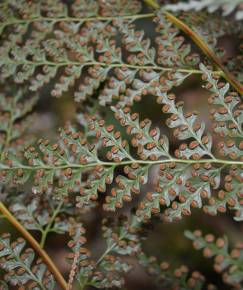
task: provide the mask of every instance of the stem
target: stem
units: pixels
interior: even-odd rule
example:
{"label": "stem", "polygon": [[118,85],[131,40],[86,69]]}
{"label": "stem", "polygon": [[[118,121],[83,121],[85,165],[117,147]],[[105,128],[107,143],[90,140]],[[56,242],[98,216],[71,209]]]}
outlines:
{"label": "stem", "polygon": [[[146,66],[133,65],[126,63],[113,63],[109,64],[104,62],[92,61],[81,63],[82,62],[73,61],[69,60],[65,62],[56,62],[50,61],[36,62],[28,60],[20,61],[16,61],[9,59],[7,61],[3,60],[0,64],[0,65],[4,64],[9,65],[7,64],[24,65],[43,66],[45,65],[55,67],[61,67],[70,65],[81,66],[100,66],[114,68],[118,67],[119,68],[123,68],[138,69],[142,70],[143,69],[149,69],[160,71],[176,71],[184,73],[198,74],[202,74],[204,73],[200,70],[196,69],[183,69],[177,68],[163,67],[156,65],[144,65]],[[223,76],[221,71],[212,71],[212,74],[221,75]]]}
{"label": "stem", "polygon": [[1,201],[0,203],[0,211],[7,219],[22,235],[30,244],[33,248],[39,255],[42,259],[43,261],[48,267],[50,271],[54,276],[56,280],[63,290],[67,289],[67,284],[61,273],[60,273],[58,269],[49,256],[40,246],[40,245],[28,231],[23,227],[9,211],[4,205]]}
{"label": "stem", "polygon": [[159,9],[159,5],[156,0],[144,0],[145,3],[155,9]]}
{"label": "stem", "polygon": [[41,248],[45,248],[44,247],[46,240],[48,234],[54,221],[56,217],[59,213],[61,208],[63,205],[63,200],[61,200],[57,207],[53,213],[53,214],[48,224],[42,233],[42,235],[40,243]]}
{"label": "stem", "polygon": [[64,17],[60,17],[56,18],[40,16],[35,18],[23,19],[14,19],[6,22],[0,23],[0,27],[2,27],[2,29],[7,26],[17,24],[29,24],[31,23],[40,21],[51,22],[54,24],[58,22],[79,22],[81,23],[91,21],[98,21],[96,20],[105,21],[111,21],[118,18],[137,20],[136,19],[150,18],[155,16],[155,13],[145,13],[147,14],[127,15],[106,16],[82,17],[79,18],[75,17],[68,17],[70,16]]}
{"label": "stem", "polygon": [[63,170],[68,168],[79,169],[83,169],[95,167],[100,165],[101,166],[116,166],[131,165],[135,163],[137,163],[141,165],[151,164],[152,165],[158,164],[162,164],[174,162],[174,163],[193,164],[202,164],[209,163],[213,164],[234,165],[238,165],[243,166],[243,161],[228,160],[218,159],[200,159],[198,160],[184,159],[168,158],[170,159],[154,160],[156,161],[150,160],[145,160],[135,159],[118,162],[111,162],[99,161],[88,164],[78,164],[72,163],[63,165],[55,166],[47,165],[35,166],[21,165],[12,167],[8,167],[0,163],[0,170],[8,171],[21,169],[26,170],[37,170],[41,169],[46,170]]}
{"label": "stem", "polygon": [[[113,249],[116,245],[116,243],[114,243],[110,246],[112,247],[107,248],[106,250],[100,257],[96,263],[96,266],[98,266],[103,260]],[[123,237],[122,237],[118,240],[120,241]]]}

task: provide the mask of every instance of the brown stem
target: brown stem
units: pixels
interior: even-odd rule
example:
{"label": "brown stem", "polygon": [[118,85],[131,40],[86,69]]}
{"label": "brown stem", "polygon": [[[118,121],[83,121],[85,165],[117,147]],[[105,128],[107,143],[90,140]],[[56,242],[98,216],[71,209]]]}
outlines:
{"label": "brown stem", "polygon": [[1,201],[0,204],[0,211],[7,219],[23,236],[26,239],[39,255],[48,267],[50,271],[54,276],[56,280],[64,290],[68,289],[67,288],[67,284],[61,273],[59,271],[47,253],[41,248],[39,244],[29,232],[23,227],[9,211]]}
{"label": "brown stem", "polygon": [[144,0],[145,3],[155,9],[159,9],[159,4],[154,0]]}
{"label": "brown stem", "polygon": [[243,94],[243,85],[237,81],[234,77],[223,65],[220,60],[208,46],[200,36],[183,22],[179,19],[170,13],[165,11],[164,13],[168,19],[170,21],[174,24],[191,38],[195,43],[203,52],[216,66],[218,68],[223,72],[223,77],[241,94]]}

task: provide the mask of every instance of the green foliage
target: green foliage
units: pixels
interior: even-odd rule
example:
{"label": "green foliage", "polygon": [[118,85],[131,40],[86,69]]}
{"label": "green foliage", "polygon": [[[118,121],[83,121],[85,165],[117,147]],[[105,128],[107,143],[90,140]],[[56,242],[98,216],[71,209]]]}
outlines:
{"label": "green foliage", "polygon": [[[151,12],[139,1],[120,0],[96,1],[62,1],[54,0],[22,1],[3,1],[0,5],[0,170],[1,194],[0,211],[20,232],[25,239],[19,238],[12,244],[9,235],[3,235],[0,239],[0,266],[6,273],[0,284],[0,289],[6,289],[7,285],[21,289],[53,289],[60,286],[64,289],[123,289],[126,285],[125,279],[137,263],[144,267],[162,289],[216,289],[200,272],[188,270],[187,266],[171,266],[166,262],[159,263],[156,258],[147,256],[143,242],[147,235],[148,224],[153,224],[156,217],[164,222],[174,223],[202,210],[213,220],[213,216],[228,213],[228,220],[232,223],[243,221],[243,120],[242,87],[233,76],[242,76],[241,55],[229,60],[227,53],[217,47],[224,36],[233,33],[240,40],[241,24],[230,19],[214,18],[207,13],[193,13],[207,8],[210,13],[222,8],[224,16],[234,12],[237,19],[242,19],[241,1],[193,1],[163,5],[160,10]],[[243,278],[242,244],[229,253],[227,238],[216,240],[210,235],[203,238],[200,232],[191,233],[187,231],[186,236],[193,240],[196,249],[203,249],[206,257],[215,257],[215,271],[224,272],[223,281],[236,289],[241,289]],[[62,124],[56,137],[48,133],[36,142],[30,135],[39,135],[33,123],[33,111],[38,105],[49,101],[49,96],[64,97],[64,107],[67,111],[65,99],[70,99],[77,111],[72,123]],[[44,250],[51,234],[65,243],[68,231],[71,237],[68,246],[70,250],[67,260],[69,267],[68,282],[63,278]],[[193,98],[198,98],[200,92],[209,103],[210,112],[199,112],[191,108],[190,100],[183,100],[185,88],[195,82],[196,87],[200,76],[202,80],[199,88],[193,92]],[[103,232],[97,231],[98,245],[88,244],[87,237],[91,237],[89,224],[95,215],[104,221],[97,223]],[[206,54],[207,58],[197,49],[197,45],[201,48],[206,44],[218,58],[223,57],[230,72],[220,63],[214,68],[215,56]],[[155,105],[161,110],[159,116],[155,116]],[[27,241],[33,249],[24,249]],[[143,110],[145,103],[152,107]],[[172,17],[168,10],[177,12]],[[188,35],[196,44],[192,44]],[[121,213],[126,213],[126,219]]]}
{"label": "green foliage", "polygon": [[[93,2],[86,11],[83,7],[87,3],[73,4],[69,13],[67,7],[59,2],[60,9],[56,9],[54,4],[50,5],[44,5],[35,3],[31,5],[25,4],[22,8],[17,1],[10,4],[6,3],[2,12],[0,26],[2,30],[1,41],[4,45],[0,51],[1,60],[0,65],[1,79],[9,79],[13,74],[16,83],[28,83],[30,90],[36,91],[52,80],[56,83],[52,90],[52,95],[58,97],[62,95],[72,87],[75,88],[74,99],[81,102],[94,93],[101,83],[106,82],[100,97],[100,103],[104,105],[112,99],[124,94],[120,103],[132,103],[140,98],[145,91],[153,93],[154,87],[159,84],[167,90],[182,83],[184,79],[190,76],[199,60],[195,53],[191,53],[190,44],[183,45],[183,38],[179,34],[179,30],[166,21],[161,12],[156,19],[158,36],[156,41],[158,45],[157,49],[151,45],[151,41],[144,36],[144,32],[135,29],[134,21],[140,16],[135,14],[141,9],[138,1],[121,1],[119,10],[114,3]],[[5,32],[17,28],[18,23],[22,29],[10,38]],[[125,18],[117,18],[114,22],[110,15],[120,15],[121,12],[129,15]],[[31,38],[25,41],[29,29],[32,30]],[[166,44],[161,45],[161,38],[167,38]],[[176,64],[177,74],[170,73]],[[93,17],[97,17],[99,21],[95,23]],[[121,43],[115,37],[118,33]],[[79,30],[83,31],[81,35],[76,34]],[[144,71],[150,67],[150,72]],[[23,12],[28,16],[24,18]],[[78,6],[82,7],[80,12]],[[55,33],[50,33],[53,29]],[[78,81],[82,78],[82,82]]]}
{"label": "green foliage", "polygon": [[[131,142],[122,139],[121,133],[115,130],[114,125],[106,125],[104,120],[88,119],[89,128],[97,137],[90,140],[86,139],[84,133],[75,131],[71,126],[61,130],[59,142],[52,144],[47,140],[40,140],[38,148],[31,146],[23,153],[26,160],[22,162],[10,154],[2,163],[1,179],[3,183],[15,185],[22,184],[33,178],[34,182],[32,189],[33,193],[43,193],[47,190],[53,189],[58,195],[66,195],[70,193],[81,194],[77,198],[79,207],[89,206],[91,201],[95,201],[98,197],[98,193],[107,191],[105,186],[113,183],[115,168],[122,166],[126,176],[120,175],[115,178],[116,185],[111,191],[111,196],[106,198],[105,210],[113,210],[123,206],[123,201],[130,201],[133,193],[140,193],[140,186],[147,183],[150,168],[155,164],[160,164],[161,173],[153,192],[149,192],[144,201],[140,204],[137,212],[139,217],[150,218],[152,213],[158,213],[164,204],[168,209],[164,212],[169,220],[179,219],[184,215],[191,214],[191,207],[201,208],[206,202],[205,211],[211,214],[215,214],[219,211],[225,211],[227,205],[236,212],[236,219],[241,220],[242,214],[242,207],[240,203],[242,188],[241,170],[236,166],[241,164],[242,144],[237,141],[242,133],[242,113],[239,106],[239,97],[234,93],[230,96],[226,96],[229,86],[220,84],[220,88],[211,73],[204,65],[200,66],[208,83],[207,86],[213,93],[209,101],[217,107],[212,114],[215,125],[215,132],[224,137],[226,135],[230,137],[225,143],[219,142],[219,153],[234,160],[219,159],[212,150],[213,146],[212,136],[205,132],[205,124],[199,121],[197,112],[184,112],[182,102],[175,103],[175,96],[157,90],[158,97],[157,102],[162,105],[163,112],[170,115],[166,123],[174,132],[174,136],[180,140],[185,141],[189,139],[189,143],[182,143],[175,151],[175,157],[169,151],[169,142],[167,136],[161,136],[158,128],[152,128],[150,120],[139,121],[136,113],[131,114],[128,107],[123,109],[118,105],[112,108],[121,125],[126,127],[127,134],[132,136]],[[131,155],[131,147],[137,148],[136,156]],[[211,191],[217,189],[219,193],[217,198]],[[222,170],[229,174],[222,180]],[[225,182],[222,188],[222,182],[225,178]],[[236,141],[230,139],[237,137]],[[103,157],[103,152],[107,153]],[[86,179],[81,178],[86,175]],[[206,159],[202,159],[205,155]]]}

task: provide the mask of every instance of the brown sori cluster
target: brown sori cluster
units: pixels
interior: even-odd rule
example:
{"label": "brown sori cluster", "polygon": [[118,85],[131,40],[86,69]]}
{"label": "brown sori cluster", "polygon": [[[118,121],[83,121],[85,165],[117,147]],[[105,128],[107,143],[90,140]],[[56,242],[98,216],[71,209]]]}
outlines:
{"label": "brown sori cluster", "polygon": [[164,156],[169,156],[168,149],[168,142],[166,136],[161,136],[160,131],[158,127],[151,128],[152,121],[147,118],[142,121],[139,121],[139,113],[131,113],[131,110],[128,106],[123,109],[118,107],[113,109],[115,113],[115,118],[119,121],[121,125],[126,127],[126,131],[128,135],[132,135],[133,137],[131,140],[131,145],[137,148],[137,155],[143,160],[149,159],[154,161],[159,159],[159,157]]}
{"label": "brown sori cluster", "polygon": [[[0,95],[0,142],[0,146],[2,153],[7,152],[9,148],[5,148],[6,146],[11,147],[11,152],[20,155],[21,150],[22,150],[29,144],[33,141],[33,137],[29,136],[25,136],[26,130],[30,125],[34,118],[34,116],[31,112],[33,108],[37,101],[37,97],[23,97],[24,93],[21,88],[17,94],[13,97],[5,97],[4,95]],[[11,128],[11,131],[8,129]]]}
{"label": "brown sori cluster", "polygon": [[163,105],[162,112],[171,114],[166,123],[169,128],[174,128],[174,135],[177,139],[182,140],[192,138],[195,139],[188,144],[183,142],[175,152],[175,155],[177,158],[188,159],[191,157],[196,160],[201,158],[203,155],[207,155],[212,156],[211,151],[211,139],[209,135],[205,134],[204,129],[205,131],[204,124],[198,120],[198,112],[196,111],[184,113],[183,111],[184,103],[183,101],[175,102],[176,96],[173,94],[160,93],[160,95],[157,99],[157,102]]}
{"label": "brown sori cluster", "polygon": [[157,284],[164,289],[168,289],[177,290],[182,289],[182,287],[187,287],[184,289],[199,289],[204,288],[208,290],[216,290],[216,287],[212,284],[206,284],[204,276],[200,272],[196,271],[191,272],[187,266],[182,265],[177,268],[173,268],[168,262],[164,261],[160,263],[158,262],[156,257],[152,256],[148,257],[142,252],[138,254],[139,261],[141,265],[145,266],[147,271],[149,275],[153,276],[154,279],[156,279]]}
{"label": "brown sori cluster", "polygon": [[221,175],[222,168],[214,166],[210,163],[201,164],[197,163],[193,165],[183,164],[177,164],[174,162],[167,164],[161,164],[159,175],[154,192],[148,192],[143,200],[138,207],[137,214],[140,219],[150,219],[152,214],[159,214],[162,205],[167,207],[164,212],[165,219],[171,221],[181,219],[183,215],[187,216],[191,214],[191,208],[203,208],[205,212],[211,215],[215,215],[218,213],[225,213],[227,207],[235,211],[235,219],[239,221],[242,217],[241,205],[242,203],[242,179],[240,175],[240,170],[237,166],[233,166],[224,180],[223,190],[222,188]]}
{"label": "brown sori cluster", "polygon": [[[216,122],[213,124],[214,130],[215,132],[219,133],[221,137],[223,137],[227,136],[227,134],[224,130],[225,126],[226,128],[227,126],[230,131],[237,131],[238,127],[237,124],[230,120],[227,123],[227,118],[229,113],[227,109],[224,104],[227,104],[227,106],[234,106],[234,103],[239,103],[240,99],[237,93],[233,92],[229,92],[229,94],[223,98],[225,100],[221,100],[222,105],[219,105],[218,107],[211,110],[211,114],[212,120]],[[243,105],[241,103],[233,113],[233,117],[237,119],[242,113]],[[218,102],[221,102],[217,99],[220,97],[216,94],[210,96],[209,101],[210,104],[214,104]],[[225,84],[223,83],[218,83],[218,86],[217,84],[219,90],[225,86]],[[210,90],[212,86],[213,85],[209,84],[205,87]],[[233,137],[234,136],[234,132],[232,132]],[[215,79],[217,79],[216,76]],[[226,119],[226,121],[223,120]],[[219,129],[222,128],[221,130]]]}
{"label": "brown sori cluster", "polygon": [[[1,254],[0,265],[6,272],[3,280],[8,281],[14,286],[18,286],[18,289],[22,290],[27,288],[30,289],[35,289],[41,285],[45,286],[48,289],[51,280],[53,279],[51,274],[46,268],[43,264],[42,259],[37,259],[34,264],[32,263],[35,255],[33,250],[31,248],[23,249],[25,245],[25,241],[23,238],[19,238],[14,242],[10,243],[10,234],[3,234],[0,239],[0,250]],[[19,266],[13,267],[12,265],[15,264]],[[25,265],[29,263],[29,268]],[[44,267],[44,271],[40,268]]]}
{"label": "brown sori cluster", "polygon": [[204,211],[209,214],[216,215],[218,211],[220,213],[225,213],[228,206],[229,207],[235,209],[235,213],[236,219],[240,218],[242,216],[241,207],[243,202],[242,200],[243,196],[242,185],[243,179],[241,175],[241,171],[243,170],[236,166],[231,166],[230,172],[229,173],[231,174],[226,175],[224,179],[224,188],[219,190],[217,196],[218,197],[211,197],[209,200],[209,204],[208,206],[204,206]]}
{"label": "brown sori cluster", "polygon": [[[241,289],[242,276],[240,275],[241,269],[242,258],[243,248],[243,244],[238,242],[233,250],[229,250],[227,238],[215,238],[213,234],[208,234],[203,237],[201,230],[197,230],[192,233],[185,233],[189,238],[193,240],[193,245],[195,249],[199,250],[203,249],[203,255],[207,258],[214,257],[214,268],[216,272],[223,274],[223,279],[225,283],[232,285],[237,289]],[[238,273],[239,277],[236,277]]]}
{"label": "brown sori cluster", "polygon": [[147,172],[148,168],[146,168],[139,166],[139,164],[134,163],[130,166],[125,166],[124,168],[124,172],[126,176],[120,175],[118,175],[115,179],[116,187],[111,188],[111,195],[106,197],[105,201],[107,202],[103,205],[103,209],[110,211],[114,211],[117,209],[122,208],[124,202],[130,202],[132,199],[132,195],[135,194],[139,194],[140,192],[140,187],[147,182]]}
{"label": "brown sori cluster", "polygon": [[242,160],[242,144],[241,137],[243,132],[242,129],[242,121],[241,123],[243,105],[241,99],[237,93],[229,91],[229,84],[225,84],[224,82],[221,82],[219,76],[213,75],[206,69],[205,70],[202,78],[207,81],[206,88],[213,93],[211,95],[209,98],[209,103],[214,107],[211,111],[211,117],[213,121],[213,128],[215,133],[224,138],[223,142],[219,142],[219,152],[222,156],[230,158],[234,160],[238,159]]}
{"label": "brown sori cluster", "polygon": [[[157,61],[161,66],[174,67],[193,66],[199,63],[199,55],[195,53],[191,53],[191,49],[190,44],[185,44],[185,39],[180,33],[179,29],[170,23],[166,21],[164,17],[156,17],[153,21],[157,23],[156,32],[160,34],[155,40],[158,46],[158,54]],[[187,53],[184,52],[187,51]]]}
{"label": "brown sori cluster", "polygon": [[218,145],[219,149],[219,152],[221,155],[222,156],[231,158],[232,160],[236,160],[238,159],[242,161],[243,159],[242,150],[243,152],[243,141],[240,141],[240,138],[239,141],[235,140],[228,140],[224,142],[220,141]]}
{"label": "brown sori cluster", "polygon": [[104,120],[100,120],[97,122],[91,122],[90,126],[89,127],[90,130],[94,130],[96,132],[96,136],[98,139],[101,138],[103,147],[111,147],[111,149],[107,151],[106,156],[108,160],[112,160],[117,163],[122,161],[126,156],[127,158],[126,148],[128,144],[126,140],[122,140],[121,137],[121,133],[118,131],[114,131],[114,125],[110,124],[112,125],[105,126],[105,122]]}

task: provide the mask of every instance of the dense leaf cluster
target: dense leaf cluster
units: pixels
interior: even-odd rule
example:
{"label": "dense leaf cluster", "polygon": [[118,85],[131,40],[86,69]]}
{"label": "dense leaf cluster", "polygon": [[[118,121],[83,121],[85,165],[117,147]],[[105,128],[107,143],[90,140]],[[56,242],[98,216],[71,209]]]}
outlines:
{"label": "dense leaf cluster", "polygon": [[[26,241],[20,237],[13,244],[8,233],[0,238],[0,267],[6,272],[1,287],[6,290],[7,284],[28,289],[53,289],[59,284],[63,289],[116,288],[124,287],[126,273],[132,270],[134,261],[145,267],[163,289],[217,289],[197,271],[192,272],[184,265],[174,268],[166,262],[159,263],[156,258],[146,256],[142,241],[146,236],[146,223],[152,223],[154,215],[167,222],[175,222],[191,214],[194,208],[203,209],[204,213],[214,216],[232,210],[234,221],[243,222],[243,127],[242,78],[241,57],[227,59],[227,65],[218,60],[226,53],[217,47],[220,38],[230,32],[242,37],[241,24],[220,18],[214,20],[207,13],[195,14],[187,11],[207,9],[211,13],[223,6],[225,16],[236,10],[236,19],[242,19],[241,1],[192,1],[165,5],[153,12],[139,1],[120,0],[96,1],[77,0],[68,5],[65,1],[52,0],[30,1],[18,0],[0,2],[0,150],[1,212],[17,228],[33,249],[25,248]],[[62,127],[54,141],[44,137],[37,140],[27,130],[33,122],[33,111],[43,92],[56,97],[67,95],[73,96],[78,109],[76,122]],[[187,231],[186,236],[193,241],[196,249],[204,249],[205,257],[215,257],[215,270],[223,275],[223,281],[236,289],[243,287],[242,244],[237,245],[229,254],[227,238],[215,240],[211,234],[203,238],[200,230],[193,233]],[[199,112],[188,109],[188,104],[179,99],[180,86],[198,76],[211,109],[209,114],[212,124],[203,119]],[[66,282],[44,249],[49,233],[70,236],[68,261],[70,271]],[[101,205],[107,216],[101,224],[104,245],[101,254],[93,253],[87,244],[84,215]],[[142,118],[135,104],[143,102],[146,97],[157,104],[161,112],[160,120],[164,127],[147,118]],[[152,38],[138,26],[141,19],[152,22]],[[38,242],[32,237],[32,232],[41,238]],[[132,210],[125,205],[133,200]],[[122,209],[128,217],[119,215]],[[115,212],[116,218],[109,218]]]}

